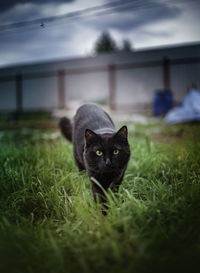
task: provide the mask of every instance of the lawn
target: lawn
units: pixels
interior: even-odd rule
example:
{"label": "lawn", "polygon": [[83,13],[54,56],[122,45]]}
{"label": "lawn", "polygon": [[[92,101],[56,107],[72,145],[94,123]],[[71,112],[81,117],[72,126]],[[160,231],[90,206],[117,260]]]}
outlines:
{"label": "lawn", "polygon": [[89,180],[84,172],[79,173],[75,165],[72,154],[72,145],[64,141],[56,130],[27,129],[0,131],[0,272],[33,273],[47,273],[72,272],[91,273],[106,272],[113,273],[134,272],[138,273],[147,272],[194,272],[199,263],[200,251],[200,135],[199,124],[195,124],[176,126],[163,126],[162,124],[136,125],[129,124],[130,131],[129,138],[132,153],[128,168],[118,194],[109,193],[109,210],[107,216],[103,216],[98,205],[94,204]]}

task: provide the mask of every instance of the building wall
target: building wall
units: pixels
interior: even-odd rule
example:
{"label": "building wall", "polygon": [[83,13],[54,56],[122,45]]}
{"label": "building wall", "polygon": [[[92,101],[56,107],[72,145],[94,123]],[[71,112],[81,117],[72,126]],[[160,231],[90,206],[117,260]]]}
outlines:
{"label": "building wall", "polygon": [[173,92],[174,99],[176,102],[180,102],[188,92],[191,87],[193,86],[199,89],[200,89],[200,63],[197,63],[193,64],[183,64],[173,65],[170,70],[171,86],[171,88]]}
{"label": "building wall", "polygon": [[107,71],[103,71],[105,72],[98,72],[70,75],[66,75],[65,78],[66,93],[65,98],[66,105],[72,100],[79,100],[87,102],[88,101],[106,101],[107,103],[107,97],[109,93],[108,86],[108,75]]}
{"label": "building wall", "polygon": [[[115,103],[115,108],[119,109],[142,110],[148,105],[150,107],[153,99],[154,92],[164,88],[163,59],[167,56],[170,60],[170,87],[172,91],[176,102],[180,102],[193,85],[200,89],[200,45],[192,45],[173,48],[168,48],[137,51],[130,53],[107,54],[91,57],[72,60],[63,60],[46,63],[33,64],[9,67],[0,69],[0,111],[10,111],[17,110],[16,86],[15,79],[16,75],[21,74],[23,79],[22,82],[22,106],[24,110],[44,110],[58,108],[61,104],[67,106],[71,101],[75,100],[87,102],[91,101]],[[59,71],[63,71],[64,75],[63,87],[59,89]],[[110,65],[114,65],[114,71],[110,69]],[[61,97],[62,89],[65,88]]]}
{"label": "building wall", "polygon": [[16,110],[16,96],[15,85],[15,81],[10,81],[6,82],[0,82],[0,111],[12,111]]}
{"label": "building wall", "polygon": [[27,79],[23,80],[23,100],[22,104],[24,110],[33,110],[44,109],[44,110],[56,108],[58,107],[58,103],[57,82],[57,77],[45,77],[47,78],[31,79]]}
{"label": "building wall", "polygon": [[155,67],[139,68],[127,70],[121,70],[117,71],[116,76],[116,100],[117,108],[124,108],[124,110],[128,106],[134,110],[135,107],[137,111],[140,107],[144,108],[146,105],[151,104],[154,93],[156,89],[161,89],[163,84],[162,81],[162,68],[160,65],[159,67]]}

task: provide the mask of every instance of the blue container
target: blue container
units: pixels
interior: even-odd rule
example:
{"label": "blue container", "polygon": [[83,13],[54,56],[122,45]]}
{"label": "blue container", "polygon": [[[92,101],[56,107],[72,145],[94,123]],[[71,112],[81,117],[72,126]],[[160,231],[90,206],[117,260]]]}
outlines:
{"label": "blue container", "polygon": [[173,99],[172,92],[168,90],[158,90],[157,92],[156,90],[153,100],[153,112],[154,116],[158,116],[167,113],[173,106]]}

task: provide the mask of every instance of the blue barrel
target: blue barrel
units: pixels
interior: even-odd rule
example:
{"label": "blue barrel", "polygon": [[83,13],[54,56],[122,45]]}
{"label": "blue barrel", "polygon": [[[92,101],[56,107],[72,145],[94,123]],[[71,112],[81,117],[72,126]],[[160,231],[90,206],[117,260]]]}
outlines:
{"label": "blue barrel", "polygon": [[157,92],[156,90],[153,100],[153,112],[154,116],[158,116],[167,113],[173,106],[173,99],[172,92],[168,90],[158,90]]}

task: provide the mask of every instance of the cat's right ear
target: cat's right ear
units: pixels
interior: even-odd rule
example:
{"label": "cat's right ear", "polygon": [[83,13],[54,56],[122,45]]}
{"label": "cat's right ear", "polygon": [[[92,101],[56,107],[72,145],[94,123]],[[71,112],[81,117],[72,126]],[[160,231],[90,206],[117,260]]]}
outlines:
{"label": "cat's right ear", "polygon": [[85,140],[87,145],[90,145],[94,140],[97,136],[96,133],[95,133],[91,130],[90,129],[86,129],[85,132]]}

